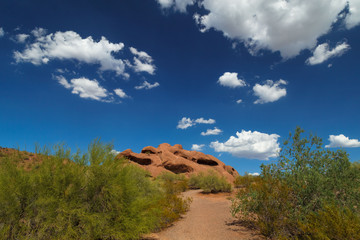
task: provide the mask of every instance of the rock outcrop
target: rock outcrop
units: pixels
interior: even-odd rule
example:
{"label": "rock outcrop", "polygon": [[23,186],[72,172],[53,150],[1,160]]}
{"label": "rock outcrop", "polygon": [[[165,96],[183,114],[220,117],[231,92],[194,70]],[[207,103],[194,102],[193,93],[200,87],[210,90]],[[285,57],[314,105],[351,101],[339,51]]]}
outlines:
{"label": "rock outcrop", "polygon": [[234,181],[235,177],[239,175],[237,171],[232,166],[227,166],[217,158],[200,152],[184,150],[182,146],[178,144],[172,146],[166,143],[162,143],[156,148],[149,146],[142,149],[141,153],[135,153],[128,149],[116,156],[119,158],[126,157],[131,163],[136,164],[147,170],[155,177],[165,171],[171,172],[177,174],[182,173],[188,175],[195,174],[201,172],[207,172],[211,169],[223,176],[230,182]]}
{"label": "rock outcrop", "polygon": [[20,151],[16,149],[0,147],[0,163],[2,160],[2,158],[8,157],[12,158],[17,161],[18,166],[22,167],[27,171],[31,170],[32,167],[37,164],[41,163],[42,161],[37,154],[32,153],[25,151]]}

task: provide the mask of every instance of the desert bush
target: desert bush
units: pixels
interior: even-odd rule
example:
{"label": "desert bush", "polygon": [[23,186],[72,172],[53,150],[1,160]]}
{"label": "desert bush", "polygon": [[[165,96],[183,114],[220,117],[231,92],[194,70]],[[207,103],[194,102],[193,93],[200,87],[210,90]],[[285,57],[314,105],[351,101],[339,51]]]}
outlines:
{"label": "desert bush", "polygon": [[360,170],[360,161],[357,161],[352,163],[352,167],[358,170],[359,172]]}
{"label": "desert bush", "polygon": [[174,193],[164,194],[165,190],[150,179],[147,172],[136,166],[127,164],[122,159],[116,159],[111,152],[113,148],[111,144],[102,144],[99,140],[95,140],[89,147],[88,153],[82,155],[79,151],[73,155],[63,146],[57,146],[53,155],[49,149],[38,155],[42,163],[34,165],[32,169],[27,171],[18,166],[16,153],[2,158],[0,164],[0,239],[137,239],[142,235],[162,226],[169,211],[172,211],[171,221],[179,217],[187,208],[185,202]]}
{"label": "desert bush", "polygon": [[235,178],[234,183],[235,187],[238,188],[247,188],[252,184],[253,184],[261,178],[259,176],[255,176],[245,173],[244,176],[242,176],[240,175]]}
{"label": "desert bush", "polygon": [[161,206],[160,216],[160,220],[159,225],[157,229],[163,228],[168,226],[175,221],[180,218],[180,216],[189,210],[191,202],[192,202],[192,198],[188,198],[190,197],[184,199],[174,194],[165,194],[164,196],[159,203],[162,207]]}
{"label": "desert bush", "polygon": [[231,184],[224,178],[226,177],[221,177],[215,172],[210,170],[206,173],[208,174],[201,173],[191,176],[189,180],[189,187],[193,189],[202,189],[204,193],[208,193],[227,192],[231,192],[232,188]]}
{"label": "desert bush", "polygon": [[340,208],[333,204],[325,204],[322,209],[316,212],[312,212],[307,216],[305,221],[300,223],[299,226],[304,235],[300,238],[309,240],[316,239],[323,239],[344,240],[342,239],[351,240],[356,240],[360,239],[360,219],[359,215],[348,208]]}
{"label": "desert bush", "polygon": [[185,175],[181,174],[176,174],[168,172],[162,172],[156,179],[157,181],[162,187],[164,189],[169,193],[174,194],[183,192],[187,190],[188,188],[188,179]]}
{"label": "desert bush", "polygon": [[[307,239],[308,235],[312,239],[338,239],[332,230],[336,226],[329,221],[331,214],[337,217],[338,224],[348,224],[349,220],[356,226],[356,218],[349,214],[349,211],[359,217],[358,203],[360,199],[360,175],[358,170],[351,164],[345,151],[341,150],[336,151],[326,150],[322,147],[322,139],[312,135],[308,138],[302,138],[303,129],[297,128],[294,134],[284,143],[277,163],[262,166],[262,172],[260,180],[239,191],[237,198],[233,201],[232,210],[234,215],[240,213],[244,216],[256,216],[257,225],[265,236],[276,239]],[[317,223],[323,223],[322,228],[315,228]],[[327,236],[323,238],[319,236]]]}
{"label": "desert bush", "polygon": [[188,185],[190,189],[200,189],[201,187],[201,182],[205,175],[203,172],[199,172],[201,173],[191,175],[188,181]]}
{"label": "desert bush", "polygon": [[166,172],[164,172],[157,177],[155,181],[159,185],[163,192],[163,197],[159,204],[164,207],[161,209],[160,227],[165,227],[175,221],[184,213],[189,209],[192,199],[190,198],[182,198],[178,196],[178,194],[187,190],[188,188],[188,180],[185,176],[181,174],[177,174]]}
{"label": "desert bush", "polygon": [[290,231],[296,229],[292,224],[289,218],[292,214],[293,206],[294,208],[292,199],[293,195],[290,188],[274,178],[269,178],[265,179],[261,178],[252,184],[248,185],[248,187],[239,189],[236,196],[232,203],[231,211],[235,217],[237,215],[243,218],[242,220],[256,220],[256,224],[259,228],[261,233],[266,236],[276,239],[289,239]]}

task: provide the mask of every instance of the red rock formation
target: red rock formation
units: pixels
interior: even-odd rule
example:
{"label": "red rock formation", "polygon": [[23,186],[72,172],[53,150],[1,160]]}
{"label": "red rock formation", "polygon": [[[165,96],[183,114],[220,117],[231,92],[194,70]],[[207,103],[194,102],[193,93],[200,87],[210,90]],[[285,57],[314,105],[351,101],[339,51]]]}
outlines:
{"label": "red rock formation", "polygon": [[226,177],[229,182],[233,182],[238,173],[235,169],[230,166],[227,166],[217,158],[200,152],[184,150],[181,145],[177,144],[173,146],[164,142],[156,148],[149,146],[142,149],[141,153],[135,153],[128,149],[124,151],[117,156],[119,158],[124,157],[130,160],[130,162],[138,165],[147,170],[155,177],[159,175],[162,172],[166,171],[176,173],[176,174],[183,173],[187,175],[195,174],[201,172],[207,172],[212,169],[217,172],[222,176]]}
{"label": "red rock formation", "polygon": [[20,151],[16,149],[0,147],[0,161],[2,161],[2,158],[7,157],[9,157],[17,160],[17,164],[22,167],[26,170],[28,171],[36,164],[38,164],[42,162],[42,161],[37,154],[26,152],[28,151]]}

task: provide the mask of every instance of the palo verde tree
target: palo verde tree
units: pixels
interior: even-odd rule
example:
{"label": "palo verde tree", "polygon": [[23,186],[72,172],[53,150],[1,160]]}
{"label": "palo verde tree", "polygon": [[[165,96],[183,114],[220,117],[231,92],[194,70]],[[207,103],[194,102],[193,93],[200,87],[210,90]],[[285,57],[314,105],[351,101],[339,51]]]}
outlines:
{"label": "palo verde tree", "polygon": [[[261,177],[247,188],[240,191],[237,197],[233,202],[232,210],[234,214],[241,212],[248,216],[257,216],[256,221],[263,234],[269,237],[279,239],[360,239],[360,226],[358,205],[360,198],[360,171],[350,163],[348,154],[342,149],[335,151],[324,148],[321,138],[311,134],[306,138],[301,137],[305,131],[298,127],[283,144],[277,163],[262,166]],[[348,222],[352,222],[351,229],[343,229],[336,231],[344,233],[339,238],[334,236],[335,229]],[[337,219],[336,224],[332,219]],[[321,225],[322,228],[316,227]]]}

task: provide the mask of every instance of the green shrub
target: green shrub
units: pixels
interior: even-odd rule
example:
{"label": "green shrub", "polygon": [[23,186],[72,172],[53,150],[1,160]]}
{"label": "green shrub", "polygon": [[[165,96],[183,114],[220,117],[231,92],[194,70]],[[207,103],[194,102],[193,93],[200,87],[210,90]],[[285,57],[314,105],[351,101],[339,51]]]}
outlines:
{"label": "green shrub", "polygon": [[331,204],[327,205],[324,205],[320,211],[310,213],[306,218],[306,221],[300,223],[299,226],[303,233],[302,239],[313,240],[313,239],[340,240],[346,239],[347,240],[356,240],[360,239],[360,219],[359,215],[355,213],[351,210],[345,207],[340,209],[338,206]]}
{"label": "green shrub", "polygon": [[156,179],[162,187],[164,189],[169,193],[175,194],[183,192],[187,190],[188,188],[188,180],[185,175],[181,174],[176,174],[168,172],[162,172]]}
{"label": "green shrub", "polygon": [[192,199],[190,198],[183,199],[177,196],[178,194],[187,190],[188,188],[188,180],[185,176],[181,174],[177,174],[165,172],[156,177],[156,182],[161,188],[165,197],[161,200],[159,204],[163,206],[161,213],[161,220],[160,227],[165,227],[167,226],[176,220],[184,213],[189,209]]}
{"label": "green shrub", "polygon": [[352,163],[352,167],[358,170],[359,172],[360,170],[360,161],[357,161]]}
{"label": "green shrub", "polygon": [[159,203],[161,207],[160,223],[159,228],[167,227],[168,226],[173,222],[180,218],[180,216],[189,210],[191,202],[192,202],[192,198],[184,198],[186,199],[181,198],[176,195],[172,194],[165,194],[164,196]]}
{"label": "green shrub", "polygon": [[200,189],[201,187],[201,182],[205,175],[203,172],[199,172],[201,173],[191,175],[188,182],[188,185],[190,189]]}
{"label": "green shrub", "polygon": [[256,224],[259,228],[261,233],[265,236],[276,239],[289,239],[290,231],[297,227],[292,226],[290,219],[292,209],[294,208],[292,198],[293,196],[290,188],[276,179],[270,178],[265,179],[261,178],[257,181],[245,188],[239,189],[234,200],[233,198],[231,210],[234,216],[238,216],[242,218],[242,220],[256,220]]}
{"label": "green shrub", "polygon": [[[74,156],[62,146],[57,146],[53,155],[49,155],[50,149],[45,149],[39,156],[42,164],[35,164],[29,172],[18,166],[18,158],[15,154],[3,157],[0,163],[0,239],[138,239],[141,235],[159,228],[167,223],[176,219],[188,208],[187,202],[179,197],[173,192],[169,192],[150,179],[147,172],[136,166],[127,164],[122,160],[116,159],[112,153],[112,144],[103,144],[96,139],[89,147],[88,153],[82,154],[78,151]],[[172,213],[171,218],[168,217],[168,212]]]}
{"label": "green shrub", "polygon": [[[290,139],[285,141],[277,163],[262,166],[262,173],[259,181],[247,185],[246,189],[241,189],[233,202],[232,211],[234,215],[251,216],[255,219],[260,230],[265,236],[276,239],[307,239],[308,235],[312,239],[340,239],[332,230],[337,227],[333,223],[328,222],[326,218],[334,214],[340,226],[352,221],[354,227],[359,216],[358,204],[360,199],[360,171],[350,163],[347,153],[342,150],[335,151],[325,150],[322,146],[322,139],[312,135],[308,138],[302,138],[303,129],[297,128],[294,135],[290,135]],[[312,231],[320,224],[324,224],[318,228],[316,234]],[[330,211],[337,208],[338,212]],[[331,202],[331,208],[326,204]],[[355,215],[348,215],[349,211]],[[327,238],[322,238],[318,236],[327,236]]]}
{"label": "green shrub", "polygon": [[190,188],[195,189],[202,189],[204,193],[208,193],[227,192],[231,192],[232,188],[231,184],[224,178],[226,177],[219,177],[217,173],[213,171],[210,170],[207,174],[201,173],[200,174],[191,176],[189,180],[189,184]]}
{"label": "green shrub", "polygon": [[247,188],[252,184],[254,184],[257,180],[258,182],[259,176],[255,176],[245,173],[245,175],[243,176],[240,175],[235,178],[234,184],[236,188]]}

